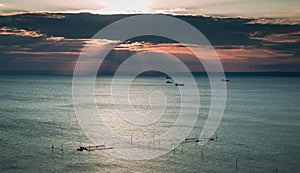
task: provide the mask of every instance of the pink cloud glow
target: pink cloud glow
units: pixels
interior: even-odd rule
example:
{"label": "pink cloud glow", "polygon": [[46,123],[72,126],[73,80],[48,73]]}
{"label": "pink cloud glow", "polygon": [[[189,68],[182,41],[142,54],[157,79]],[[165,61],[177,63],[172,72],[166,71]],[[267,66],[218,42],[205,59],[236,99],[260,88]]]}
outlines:
{"label": "pink cloud glow", "polygon": [[[294,55],[292,53],[276,51],[267,49],[265,48],[258,48],[250,46],[241,46],[221,47],[217,47],[216,45],[215,49],[218,55],[222,60],[231,59],[240,60],[250,58],[263,58],[282,57],[286,57]],[[126,44],[122,44],[114,49],[117,50],[139,51],[151,51],[164,52],[174,54],[178,54],[182,55],[191,56],[193,55],[191,51],[186,47],[182,45],[177,43],[159,44],[155,44],[139,42],[133,42],[135,43]],[[200,52],[204,56],[201,58],[206,57],[207,57],[214,56],[207,51],[207,47],[203,46],[192,45],[188,45],[190,48],[195,49]]]}
{"label": "pink cloud glow", "polygon": [[300,42],[300,31],[296,32],[289,33],[277,34],[271,34],[264,37],[261,37],[257,36],[261,33],[257,32],[256,32],[250,35],[251,36],[250,38],[252,39],[264,41],[268,42],[279,43],[295,43]]}
{"label": "pink cloud glow", "polygon": [[17,36],[30,37],[41,37],[46,35],[40,33],[36,31],[29,31],[22,29],[11,28],[5,27],[1,27],[0,30],[0,35],[13,35]]}

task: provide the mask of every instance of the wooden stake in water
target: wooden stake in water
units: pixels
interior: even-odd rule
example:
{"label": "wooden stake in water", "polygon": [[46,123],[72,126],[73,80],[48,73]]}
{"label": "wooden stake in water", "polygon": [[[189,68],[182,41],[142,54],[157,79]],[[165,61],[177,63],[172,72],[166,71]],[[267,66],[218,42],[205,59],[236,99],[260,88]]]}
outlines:
{"label": "wooden stake in water", "polygon": [[63,144],[61,147],[62,156],[63,155],[64,149],[63,148]]}
{"label": "wooden stake in water", "polygon": [[54,151],[54,145],[52,145],[51,149],[52,147],[52,154]]}
{"label": "wooden stake in water", "polygon": [[238,167],[238,158],[236,158],[235,164],[236,170]]}
{"label": "wooden stake in water", "polygon": [[131,146],[132,144],[132,133],[131,135]]}

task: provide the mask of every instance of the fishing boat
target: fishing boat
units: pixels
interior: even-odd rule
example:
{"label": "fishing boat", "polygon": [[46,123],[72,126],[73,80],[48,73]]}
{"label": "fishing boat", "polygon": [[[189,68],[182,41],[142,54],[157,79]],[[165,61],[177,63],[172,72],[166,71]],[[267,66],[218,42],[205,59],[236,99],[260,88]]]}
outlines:
{"label": "fishing boat", "polygon": [[184,84],[182,83],[175,83],[175,86],[184,86]]}
{"label": "fishing boat", "polygon": [[227,79],[221,79],[222,82],[229,82],[231,80]]}

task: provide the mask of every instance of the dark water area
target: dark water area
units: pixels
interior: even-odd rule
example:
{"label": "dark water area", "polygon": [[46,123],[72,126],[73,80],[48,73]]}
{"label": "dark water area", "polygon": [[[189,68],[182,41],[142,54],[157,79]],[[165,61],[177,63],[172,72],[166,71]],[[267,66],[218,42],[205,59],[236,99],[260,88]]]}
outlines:
{"label": "dark water area", "polygon": [[[111,156],[104,151],[82,152],[75,151],[79,145],[92,145],[91,141],[87,138],[78,123],[73,106],[72,97],[72,76],[30,76],[4,75],[0,76],[0,156],[0,172],[201,172],[206,173],[217,172],[277,172],[299,172],[300,158],[300,118],[299,114],[300,92],[300,80],[299,73],[279,74],[257,74],[251,73],[240,75],[229,73],[225,76],[231,81],[227,83],[227,100],[225,112],[221,123],[216,133],[218,137],[218,141],[210,141],[201,147],[196,143],[185,143],[178,146],[175,152],[170,152],[165,155],[149,160],[136,161],[121,159]],[[178,92],[175,86],[170,86],[165,83],[165,78],[161,76],[154,76],[150,77],[141,77],[135,80],[132,90],[136,97],[134,101],[136,110],[148,109],[148,102],[142,99],[148,99],[146,91],[158,89],[170,96],[171,104],[177,99]],[[203,104],[200,110],[197,121],[189,137],[198,137],[209,110],[210,98],[209,80],[205,77],[197,74],[195,78],[200,89],[200,95]],[[97,103],[104,111],[111,112],[114,108],[107,99],[111,76],[97,77],[96,90]],[[174,103],[166,112],[164,117],[165,125],[155,130],[159,131],[167,129],[176,118],[179,109]],[[147,134],[147,130],[135,132],[137,136],[143,137]],[[126,131],[132,129],[121,129],[120,132],[126,136]]]}

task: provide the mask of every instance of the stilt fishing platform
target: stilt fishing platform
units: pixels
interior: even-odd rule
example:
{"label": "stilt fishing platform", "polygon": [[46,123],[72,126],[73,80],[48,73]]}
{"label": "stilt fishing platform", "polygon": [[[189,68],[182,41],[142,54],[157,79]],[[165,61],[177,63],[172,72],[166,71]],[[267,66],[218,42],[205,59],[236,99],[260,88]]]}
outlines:
{"label": "stilt fishing platform", "polygon": [[85,151],[83,150],[88,151],[91,152],[89,151],[102,150],[112,149],[115,147],[113,146],[100,145],[96,145],[94,146],[89,146],[85,147],[83,146],[79,146],[79,148],[77,148],[77,151]]}
{"label": "stilt fishing platform", "polygon": [[185,139],[183,143],[195,142],[199,142],[205,140],[213,141],[217,141],[218,137],[217,139],[217,134],[215,137],[207,138],[201,138],[203,139],[199,138],[185,138]]}

